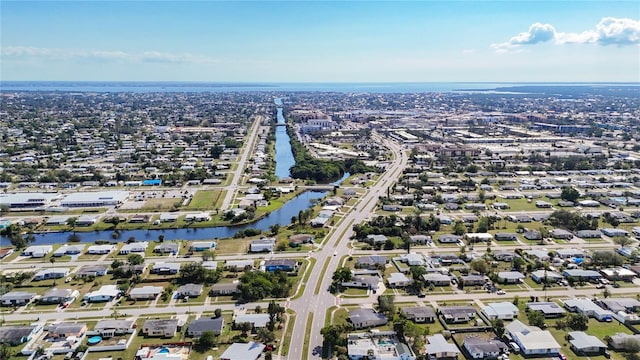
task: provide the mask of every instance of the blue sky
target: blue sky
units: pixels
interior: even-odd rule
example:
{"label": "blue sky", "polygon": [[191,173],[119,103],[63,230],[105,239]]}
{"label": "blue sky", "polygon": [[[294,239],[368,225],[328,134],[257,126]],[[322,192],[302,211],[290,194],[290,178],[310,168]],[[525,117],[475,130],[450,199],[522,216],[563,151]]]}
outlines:
{"label": "blue sky", "polygon": [[306,1],[193,1],[47,1],[41,2],[0,0],[1,80],[189,81],[256,82],[372,82],[521,81],[640,81],[640,1],[445,1],[413,1],[409,2],[361,1],[318,2]]}

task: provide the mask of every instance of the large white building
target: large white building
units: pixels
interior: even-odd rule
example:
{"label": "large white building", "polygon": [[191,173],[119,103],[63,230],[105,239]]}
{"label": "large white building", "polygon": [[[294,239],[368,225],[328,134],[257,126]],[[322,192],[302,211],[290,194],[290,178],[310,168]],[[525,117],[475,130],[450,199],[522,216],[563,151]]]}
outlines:
{"label": "large white building", "polygon": [[103,191],[101,192],[81,192],[69,194],[60,202],[63,207],[94,207],[117,206],[122,204],[129,198],[129,191]]}
{"label": "large white building", "polygon": [[0,194],[0,205],[7,205],[11,209],[34,209],[39,207],[43,207],[49,205],[50,201],[58,194],[36,193],[17,193],[13,194]]}

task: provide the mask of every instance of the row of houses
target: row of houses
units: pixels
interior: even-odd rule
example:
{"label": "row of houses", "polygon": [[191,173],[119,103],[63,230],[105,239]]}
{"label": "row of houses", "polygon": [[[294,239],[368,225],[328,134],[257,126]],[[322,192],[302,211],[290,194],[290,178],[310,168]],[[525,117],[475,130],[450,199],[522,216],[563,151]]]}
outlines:
{"label": "row of houses", "polygon": [[[23,250],[22,255],[37,258],[41,258],[50,254],[55,257],[80,255],[84,254],[91,255],[102,255],[109,254],[116,250],[118,246],[114,244],[91,245],[87,247],[85,244],[65,244],[54,250],[53,245],[32,245]],[[119,249],[119,255],[125,255],[133,253],[145,253],[149,247],[150,243],[146,241],[140,241],[136,242],[126,243]],[[164,254],[170,253],[177,254],[180,249],[180,244],[176,242],[164,242],[155,246],[153,252]],[[189,247],[189,251],[198,252],[215,249],[216,245],[215,241],[195,241],[190,243]]]}

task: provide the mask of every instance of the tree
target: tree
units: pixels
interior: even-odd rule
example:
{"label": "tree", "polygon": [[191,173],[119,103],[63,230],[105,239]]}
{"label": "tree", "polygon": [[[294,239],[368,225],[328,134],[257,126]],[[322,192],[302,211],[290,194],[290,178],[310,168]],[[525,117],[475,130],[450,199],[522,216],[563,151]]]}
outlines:
{"label": "tree", "polygon": [[138,254],[129,254],[127,258],[128,263],[133,266],[138,265],[140,265],[144,263],[144,258],[142,255]]}
{"label": "tree", "polygon": [[561,198],[566,201],[576,202],[580,196],[580,194],[575,188],[571,187],[565,187],[564,189],[563,187],[561,194]]}
{"label": "tree", "polygon": [[463,221],[459,220],[456,220],[454,224],[453,230],[454,234],[459,236],[464,235],[467,231],[467,229]]}
{"label": "tree", "polygon": [[502,338],[505,332],[504,323],[505,322],[501,319],[496,319],[497,320],[494,320],[492,326],[493,324],[494,330],[495,332],[498,337],[498,338]]}
{"label": "tree", "polygon": [[0,345],[0,359],[10,359],[13,357],[14,353],[10,345],[6,343],[2,343],[4,344]]}
{"label": "tree", "polygon": [[614,243],[618,245],[622,248],[626,247],[632,243],[632,240],[629,238],[625,236],[620,236],[622,237],[616,237],[612,239]]}
{"label": "tree", "polygon": [[529,324],[529,325],[538,327],[542,329],[545,328],[545,318],[543,314],[541,312],[537,311],[531,311],[527,312],[527,317]]}
{"label": "tree", "polygon": [[347,329],[340,325],[329,325],[321,329],[321,335],[323,336],[325,344],[330,347],[339,346],[344,346],[346,343],[346,337],[343,336],[347,334]]}
{"label": "tree", "polygon": [[271,235],[276,235],[278,234],[280,229],[280,225],[279,224],[275,224],[271,226],[270,226],[269,230],[270,228]]}
{"label": "tree", "polygon": [[270,330],[266,328],[259,328],[258,330],[257,328],[257,333],[258,339],[259,339],[264,343],[269,343],[274,341],[275,339],[275,334]]}
{"label": "tree", "polygon": [[164,242],[165,238],[165,235],[164,234],[160,234],[158,237],[158,241],[160,242]]}
{"label": "tree", "polygon": [[473,270],[482,274],[487,274],[489,269],[489,266],[486,260],[479,258],[473,260],[470,265]]}
{"label": "tree", "polygon": [[215,318],[218,318],[222,316],[222,310],[220,308],[216,308],[214,311],[214,314]]}
{"label": "tree", "polygon": [[392,295],[381,295],[377,297],[378,305],[378,311],[385,314],[390,317],[395,313],[395,303],[394,305],[395,297]]}
{"label": "tree", "polygon": [[252,328],[252,327],[251,323],[247,322],[243,322],[243,323],[236,324],[236,327],[242,332],[243,336],[246,336],[248,331],[249,332]]}
{"label": "tree", "polygon": [[203,250],[201,254],[203,261],[215,260],[215,252],[211,250]]}
{"label": "tree", "polygon": [[587,330],[588,326],[588,321],[589,321],[588,317],[583,314],[569,314],[569,315],[566,320],[568,326],[572,329],[578,331],[582,331]]}
{"label": "tree", "polygon": [[207,350],[212,348],[216,346],[217,344],[217,338],[213,331],[204,331],[201,336],[197,339],[197,346],[202,350]]}

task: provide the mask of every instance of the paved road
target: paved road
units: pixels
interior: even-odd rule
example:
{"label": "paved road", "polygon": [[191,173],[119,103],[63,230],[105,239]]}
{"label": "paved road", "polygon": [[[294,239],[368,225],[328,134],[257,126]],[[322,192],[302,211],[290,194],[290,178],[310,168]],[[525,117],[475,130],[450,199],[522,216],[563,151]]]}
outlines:
{"label": "paved road", "polygon": [[258,130],[263,119],[263,116],[257,116],[249,130],[249,137],[237,166],[236,170],[231,173],[232,177],[231,181],[222,204],[220,208],[224,210],[228,209],[232,202],[245,169],[246,164],[249,158],[255,151],[255,143],[259,132]]}
{"label": "paved road", "polygon": [[[328,292],[329,287],[333,273],[339,266],[340,258],[349,253],[348,243],[352,232],[352,226],[365,220],[373,211],[379,196],[386,193],[386,189],[392,185],[399,177],[408,162],[408,157],[400,146],[386,139],[380,139],[395,155],[394,161],[389,165],[379,181],[374,185],[369,190],[333,230],[326,240],[322,249],[312,254],[316,261],[315,268],[306,284],[304,291],[301,297],[291,302],[290,308],[296,311],[297,315],[291,339],[291,346],[289,350],[288,358],[292,360],[298,360],[306,358],[319,359],[321,355],[312,353],[314,348],[322,345],[322,337],[319,332],[324,326],[326,311],[336,304],[337,298]],[[307,331],[307,323],[310,312],[314,315],[310,328],[308,353],[304,354],[303,345]],[[325,260],[329,262],[325,272],[321,273]],[[320,294],[314,294],[316,287],[320,283]]]}

